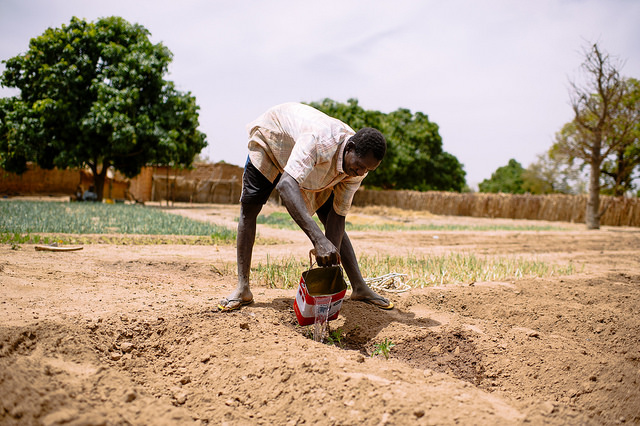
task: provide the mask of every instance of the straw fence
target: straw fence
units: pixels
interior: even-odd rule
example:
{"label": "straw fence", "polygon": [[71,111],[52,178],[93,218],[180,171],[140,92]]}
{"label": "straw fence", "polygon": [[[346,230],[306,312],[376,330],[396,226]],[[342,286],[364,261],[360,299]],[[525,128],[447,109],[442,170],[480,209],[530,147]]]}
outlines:
{"label": "straw fence", "polygon": [[[541,220],[584,223],[587,199],[586,195],[575,196],[558,194],[546,195],[530,195],[467,193],[400,191],[380,191],[361,189],[356,193],[353,204],[357,206],[378,205],[390,206],[414,210],[426,210],[434,214],[441,215]],[[600,208],[606,210],[601,219],[601,225],[640,227],[640,198],[630,198],[601,196]]]}
{"label": "straw fence", "polygon": [[151,177],[149,191],[146,199],[154,201],[160,201],[164,200],[201,203],[239,204],[243,169],[244,168],[226,163],[216,163],[214,164],[198,164],[192,169],[177,170],[164,167],[155,167]]}
{"label": "straw fence", "polygon": [[230,179],[189,179],[182,176],[170,176],[168,177],[157,174],[153,175],[152,190],[150,200],[157,201],[168,200],[172,201],[202,203],[235,204],[239,203],[241,191],[241,181],[234,176]]}

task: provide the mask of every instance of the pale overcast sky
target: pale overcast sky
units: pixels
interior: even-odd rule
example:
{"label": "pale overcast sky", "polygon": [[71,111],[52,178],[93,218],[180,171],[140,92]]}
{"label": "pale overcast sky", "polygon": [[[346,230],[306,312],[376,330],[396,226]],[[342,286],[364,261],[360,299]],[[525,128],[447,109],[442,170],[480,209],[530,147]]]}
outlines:
{"label": "pale overcast sky", "polygon": [[[640,0],[372,0],[272,1],[214,0],[0,0],[0,60],[26,52],[30,38],[41,35],[46,29],[68,23],[73,15],[91,21],[107,16],[120,16],[149,30],[152,42],[162,42],[175,55],[167,78],[175,82],[179,90],[192,92],[200,108],[200,129],[206,134],[209,145],[203,153],[212,160],[243,165],[246,158],[246,124],[272,105],[288,101],[317,102],[327,97],[342,103],[355,97],[363,108],[388,112],[401,108],[423,112],[440,127],[444,150],[456,156],[466,169],[468,182],[472,188],[513,157],[526,167],[551,146],[555,133],[572,118],[568,92],[569,80],[578,78],[583,48],[596,41],[607,52],[625,61],[622,75],[640,79]],[[16,93],[0,88],[0,97]]]}

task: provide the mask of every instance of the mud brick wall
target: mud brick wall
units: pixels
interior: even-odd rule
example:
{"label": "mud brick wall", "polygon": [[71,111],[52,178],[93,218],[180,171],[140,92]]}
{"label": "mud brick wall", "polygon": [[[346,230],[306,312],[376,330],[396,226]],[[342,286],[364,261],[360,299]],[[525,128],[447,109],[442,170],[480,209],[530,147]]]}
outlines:
{"label": "mud brick wall", "polygon": [[56,195],[73,195],[77,186],[81,183],[82,176],[80,170],[76,169],[70,170],[61,170],[59,169],[47,170],[42,169],[33,164],[28,164],[28,170],[21,175],[10,173],[0,169],[0,194],[5,195],[49,194]]}
{"label": "mud brick wall", "polygon": [[[29,162],[27,172],[19,175],[0,169],[0,195],[10,196],[19,195],[49,195],[62,196],[67,195],[75,200],[76,189],[80,186],[83,192],[93,184],[93,177],[90,171],[81,169],[59,169],[45,170]],[[104,188],[104,198],[124,199],[129,183],[124,177],[117,173],[113,179],[106,178]]]}
{"label": "mud brick wall", "polygon": [[[165,200],[216,203],[239,203],[243,168],[225,163],[197,164],[191,169],[173,169],[165,167],[144,167],[136,177],[129,179],[116,172],[114,178],[105,180],[104,198],[121,199],[134,199],[141,202]],[[67,195],[73,197],[79,184],[83,189],[88,189],[93,183],[91,171],[78,169],[54,170],[44,170],[30,163],[28,171],[21,175],[10,173],[0,169],[0,195],[8,196],[21,195]],[[169,189],[167,198],[167,182],[173,182]]]}

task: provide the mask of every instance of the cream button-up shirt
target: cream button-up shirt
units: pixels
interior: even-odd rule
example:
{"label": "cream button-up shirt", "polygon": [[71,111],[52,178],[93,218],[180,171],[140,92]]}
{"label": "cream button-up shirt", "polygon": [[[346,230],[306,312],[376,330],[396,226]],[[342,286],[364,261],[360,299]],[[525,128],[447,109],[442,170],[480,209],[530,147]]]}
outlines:
{"label": "cream button-up shirt", "polygon": [[299,103],[285,103],[271,108],[246,126],[249,133],[249,158],[253,165],[268,179],[273,182],[279,174],[285,171],[299,183],[309,213],[313,214],[334,193],[334,209],[337,214],[346,216],[356,192],[365,176],[353,177],[346,174],[342,168],[345,144],[355,133],[349,126],[309,106]]}

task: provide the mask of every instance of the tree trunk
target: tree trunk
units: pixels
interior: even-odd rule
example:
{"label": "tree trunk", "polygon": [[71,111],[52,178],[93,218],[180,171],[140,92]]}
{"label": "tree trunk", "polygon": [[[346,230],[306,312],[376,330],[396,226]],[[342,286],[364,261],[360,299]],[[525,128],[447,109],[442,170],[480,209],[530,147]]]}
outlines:
{"label": "tree trunk", "polygon": [[103,199],[104,193],[104,189],[105,175],[101,173],[99,174],[94,174],[94,184],[95,190],[97,197],[97,201],[102,201]]}
{"label": "tree trunk", "polygon": [[599,198],[600,190],[600,163],[597,159],[592,158],[590,164],[591,169],[590,174],[589,191],[587,204],[585,222],[586,220],[587,229],[600,229],[600,217],[599,210],[600,202]]}
{"label": "tree trunk", "polygon": [[106,161],[102,163],[102,168],[99,174],[97,168],[97,162],[90,164],[93,174],[94,186],[94,191],[97,197],[97,201],[102,202],[104,195],[104,185],[107,173],[107,171],[110,166],[109,162]]}
{"label": "tree trunk", "polygon": [[628,172],[628,169],[634,170],[627,165],[627,161],[624,155],[624,149],[619,149],[616,155],[617,173],[615,177],[615,181],[614,196],[623,196],[626,191],[630,186],[630,177],[631,173]]}

